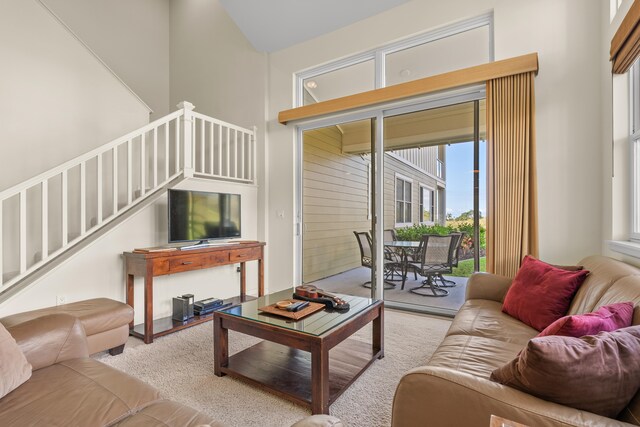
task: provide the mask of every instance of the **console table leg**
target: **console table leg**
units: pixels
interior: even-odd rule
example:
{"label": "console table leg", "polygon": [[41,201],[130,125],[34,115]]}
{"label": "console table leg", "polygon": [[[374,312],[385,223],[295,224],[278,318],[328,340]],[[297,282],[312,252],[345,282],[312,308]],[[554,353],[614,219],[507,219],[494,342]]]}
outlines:
{"label": "console table leg", "polygon": [[258,295],[259,297],[264,295],[264,266],[263,257],[261,256],[258,260]]}
{"label": "console table leg", "polygon": [[246,298],[246,267],[245,262],[241,262],[240,265],[240,293],[241,301],[244,302]]}
{"label": "console table leg", "polygon": [[312,414],[329,414],[329,356],[328,351],[321,343],[320,346],[312,350],[312,380]]}
{"label": "console table leg", "polygon": [[228,330],[222,326],[222,319],[214,315],[213,323],[214,345],[214,374],[220,377],[226,375],[221,372],[221,368],[228,366]]}
{"label": "console table leg", "polygon": [[[152,343],[154,338],[153,334],[153,273],[148,267],[144,280],[145,293],[144,302],[145,300],[144,316],[144,340],[145,344]],[[151,262],[148,264],[152,266]]]}
{"label": "console table leg", "polygon": [[[134,275],[130,274],[127,274],[126,283],[126,302],[130,307],[134,308]],[[133,329],[134,325],[134,321],[132,320],[129,325],[129,329]]]}

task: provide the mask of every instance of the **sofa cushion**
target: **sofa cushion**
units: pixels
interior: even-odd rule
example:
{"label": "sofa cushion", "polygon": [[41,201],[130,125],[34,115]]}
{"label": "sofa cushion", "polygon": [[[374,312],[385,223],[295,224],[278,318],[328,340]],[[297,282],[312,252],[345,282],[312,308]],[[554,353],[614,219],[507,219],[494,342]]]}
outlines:
{"label": "sofa cushion", "polygon": [[0,323],[0,399],[17,388],[31,377],[32,373],[32,367],[28,362],[15,340],[7,330]]}
{"label": "sofa cushion", "polygon": [[[626,298],[608,302],[597,305],[598,301],[604,296],[607,291],[617,280],[627,276],[640,274],[640,270],[638,268],[614,259],[602,256],[591,256],[579,261],[590,273],[578,290],[566,314],[568,315],[592,312],[600,306],[614,302],[633,301],[633,298]],[[634,297],[640,295],[640,293],[635,293]]]}
{"label": "sofa cushion", "polygon": [[[635,275],[622,278],[613,283],[595,304],[595,308],[597,308],[619,302],[626,301],[631,301],[636,306],[640,304],[640,276]],[[632,322],[633,325],[640,325],[640,310],[635,310]]]}
{"label": "sofa cushion", "polygon": [[112,425],[120,427],[142,427],[146,426],[163,427],[222,427],[222,425],[214,421],[209,417],[191,408],[176,402],[165,400],[160,400],[150,404],[134,414],[123,419]]}
{"label": "sofa cushion", "polygon": [[578,315],[565,316],[554,322],[537,335],[540,337],[554,335],[580,337],[587,335],[594,335],[600,332],[610,332],[622,328],[631,326],[634,309],[633,302],[622,302],[601,307],[594,312]]}
{"label": "sofa cushion", "polygon": [[482,337],[458,335],[451,335],[446,337],[432,356],[429,362],[429,366],[446,368],[476,376],[488,379],[492,372],[512,360],[522,348],[522,345]]}
{"label": "sofa cushion", "polygon": [[556,320],[565,315],[577,290],[588,274],[588,270],[570,271],[554,267],[530,256],[526,256],[505,297],[503,311],[530,326],[540,331]]}
{"label": "sofa cushion", "polygon": [[100,426],[115,422],[137,411],[142,407],[160,398],[158,392],[147,384],[115,369],[89,358],[80,358],[66,361],[35,371],[29,381],[0,400],[0,419],[4,425],[36,426]]}
{"label": "sofa cushion", "polygon": [[586,336],[581,338],[554,336],[534,338],[513,361],[493,372],[490,379],[547,400],[608,417],[616,417],[628,404],[640,386],[640,325],[614,331]]}
{"label": "sofa cushion", "polygon": [[517,344],[520,348],[524,347],[529,340],[537,335],[539,331],[502,312],[502,303],[496,301],[476,299],[466,301],[463,305],[454,319],[448,331],[447,335],[469,335],[493,339],[510,343]]}

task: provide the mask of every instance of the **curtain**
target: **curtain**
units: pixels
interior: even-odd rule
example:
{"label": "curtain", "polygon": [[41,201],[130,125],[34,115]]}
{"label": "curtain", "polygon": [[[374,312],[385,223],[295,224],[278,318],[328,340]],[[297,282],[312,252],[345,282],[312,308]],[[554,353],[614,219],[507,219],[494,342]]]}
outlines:
{"label": "curtain", "polygon": [[522,258],[526,255],[538,256],[537,196],[536,183],[535,128],[534,72],[530,72],[487,80],[487,154],[488,166],[487,211],[487,271],[504,276],[513,277],[519,268]]}

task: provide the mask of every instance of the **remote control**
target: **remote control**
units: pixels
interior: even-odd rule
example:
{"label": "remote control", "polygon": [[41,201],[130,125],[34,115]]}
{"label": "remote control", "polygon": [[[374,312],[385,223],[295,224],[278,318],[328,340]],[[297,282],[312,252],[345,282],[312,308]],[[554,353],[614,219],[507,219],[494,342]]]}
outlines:
{"label": "remote control", "polygon": [[296,312],[301,310],[305,308],[309,305],[309,303],[308,301],[304,301],[296,305],[296,306],[293,311]]}

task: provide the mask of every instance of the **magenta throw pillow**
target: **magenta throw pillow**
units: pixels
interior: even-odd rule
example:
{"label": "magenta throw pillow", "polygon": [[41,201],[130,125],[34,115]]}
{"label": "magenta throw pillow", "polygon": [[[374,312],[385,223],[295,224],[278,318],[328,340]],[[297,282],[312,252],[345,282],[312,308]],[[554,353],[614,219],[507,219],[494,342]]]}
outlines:
{"label": "magenta throw pillow", "polygon": [[600,332],[609,332],[631,326],[632,322],[634,307],[633,302],[622,302],[601,307],[594,312],[580,315],[565,316],[557,320],[550,325],[536,336],[541,337],[551,335],[568,336],[578,338],[587,335],[594,335]]}
{"label": "magenta throw pillow", "polygon": [[576,292],[588,274],[588,270],[570,271],[558,268],[526,255],[505,297],[502,309],[503,312],[540,331],[544,329],[552,323],[565,315]]}

